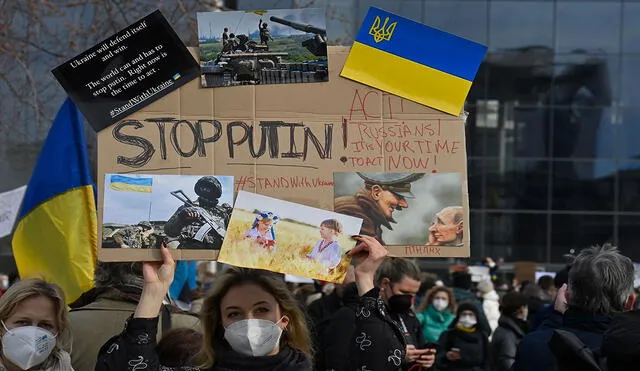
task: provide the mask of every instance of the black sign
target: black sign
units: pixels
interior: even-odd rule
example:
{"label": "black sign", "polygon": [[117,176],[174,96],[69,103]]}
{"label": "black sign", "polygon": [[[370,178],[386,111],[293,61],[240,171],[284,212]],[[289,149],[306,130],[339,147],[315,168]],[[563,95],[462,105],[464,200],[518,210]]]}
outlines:
{"label": "black sign", "polygon": [[53,74],[95,130],[99,131],[135,112],[199,76],[200,67],[158,9],[149,15],[54,69]]}

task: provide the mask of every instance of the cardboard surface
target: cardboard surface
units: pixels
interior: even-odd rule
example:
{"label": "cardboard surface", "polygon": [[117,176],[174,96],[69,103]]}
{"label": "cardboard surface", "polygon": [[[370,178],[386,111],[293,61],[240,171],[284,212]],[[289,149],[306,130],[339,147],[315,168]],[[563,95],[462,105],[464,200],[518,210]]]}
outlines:
{"label": "cardboard surface", "polygon": [[[337,76],[349,52],[348,47],[329,47],[329,83],[230,87],[222,89],[201,88],[198,81],[193,81],[98,134],[99,206],[103,203],[104,173],[205,174],[235,176],[235,191],[244,190],[332,211],[334,200],[333,172],[459,172],[462,179],[460,190],[465,220],[469,219],[464,125],[464,120]],[[394,256],[439,257],[469,257],[469,229],[464,225],[464,246],[389,246],[390,254]],[[130,261],[160,258],[159,251],[126,249],[99,250],[99,259],[103,261]],[[176,250],[173,257],[181,259],[216,259],[217,251]],[[98,213],[102,221],[102,207]]]}

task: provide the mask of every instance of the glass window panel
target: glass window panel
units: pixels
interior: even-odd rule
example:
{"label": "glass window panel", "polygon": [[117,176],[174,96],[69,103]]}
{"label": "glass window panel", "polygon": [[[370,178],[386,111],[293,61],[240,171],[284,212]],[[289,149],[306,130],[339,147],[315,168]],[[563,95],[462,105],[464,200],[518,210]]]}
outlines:
{"label": "glass window panel", "polygon": [[568,54],[556,55],[554,59],[552,93],[550,97],[553,105],[564,106],[572,105],[583,106],[608,106],[615,105],[620,99],[620,86],[621,58],[617,56],[611,56],[602,54],[584,53]]}
{"label": "glass window panel", "polygon": [[[424,1],[420,0],[403,0],[399,2],[399,9],[398,14],[413,20],[423,23],[423,11]],[[388,6],[385,4],[390,4],[388,0],[384,0],[384,10]]]}
{"label": "glass window panel", "polygon": [[640,246],[640,235],[638,232],[638,227],[640,224],[640,216],[620,216],[618,219],[618,240],[617,245],[622,253],[633,261],[636,262],[640,261],[640,249],[637,248]]}
{"label": "glass window panel", "polygon": [[468,176],[469,198],[470,207],[473,209],[478,208],[483,208],[482,197],[484,193],[483,190],[483,180],[486,172],[483,159],[468,159]]}
{"label": "glass window panel", "polygon": [[[627,161],[619,163],[618,184],[618,203],[620,211],[629,212],[640,212],[640,161]],[[626,218],[625,216],[621,216],[620,219]]]}
{"label": "glass window panel", "polygon": [[629,158],[640,158],[640,147],[639,143],[640,133],[640,106],[636,107],[626,108],[621,108],[617,110],[615,119],[617,124],[615,128],[616,130],[616,153],[617,157],[622,159]]}
{"label": "glass window panel", "polygon": [[550,259],[552,263],[567,263],[563,256],[570,253],[574,249],[576,253],[580,250],[596,244],[610,243],[614,243],[614,217],[607,215],[579,215],[557,214],[552,216],[551,221],[551,254]]}
{"label": "glass window panel", "polygon": [[465,127],[466,137],[467,155],[472,157],[477,156],[485,156],[485,144],[486,130],[482,125],[486,119],[484,112],[478,110],[478,106],[470,106],[466,108],[470,115],[467,118]]}
{"label": "glass window panel", "polygon": [[511,101],[521,105],[533,106],[548,103],[549,92],[553,78],[553,68],[554,58],[553,49],[542,47],[533,47],[529,49],[489,51],[479,72],[487,75],[487,99],[496,99],[502,101]]}
{"label": "glass window panel", "polygon": [[542,46],[553,48],[554,44],[553,32],[554,28],[554,4],[550,2],[528,1],[491,1],[489,5],[489,46],[490,50],[513,48],[526,48],[534,46]]}
{"label": "glass window panel", "polygon": [[550,161],[538,161],[503,159],[485,159],[486,179],[485,209],[492,209],[546,210],[548,206],[548,186],[550,171]]}
{"label": "glass window panel", "polygon": [[552,192],[552,210],[591,211],[614,211],[614,181],[616,165],[615,161],[555,161],[553,165]]}
{"label": "glass window panel", "polygon": [[488,6],[486,0],[469,1],[449,0],[447,1],[425,1],[424,6],[423,23],[458,36],[472,40],[487,45],[488,16],[487,18]]}
{"label": "glass window panel", "polygon": [[[634,56],[623,56],[621,63],[621,90],[620,95],[621,105],[636,107],[640,107],[640,95],[638,91],[640,79],[640,55]],[[640,45],[640,39],[636,41]]]}
{"label": "glass window panel", "polygon": [[597,159],[615,159],[615,126],[618,120],[617,115],[618,110],[604,107],[600,108],[591,108],[584,106],[558,106],[549,108],[553,122],[552,156],[556,158]]}
{"label": "glass window panel", "polygon": [[619,26],[622,22],[621,15],[621,3],[610,1],[563,1],[556,4],[556,53],[571,53],[581,49],[615,54],[620,52],[621,31]]}
{"label": "glass window panel", "polygon": [[486,250],[490,251],[494,250],[494,245],[498,249],[505,251],[504,259],[507,261],[546,261],[547,232],[548,228],[546,214],[505,213],[495,212],[486,213],[485,226],[485,240]]}
{"label": "glass window panel", "polygon": [[622,53],[640,53],[640,23],[637,21],[640,20],[640,2],[625,1],[623,5],[623,16],[622,39]]}
{"label": "glass window panel", "polygon": [[477,258],[481,257],[484,253],[484,238],[483,213],[473,212],[473,210],[470,214],[470,222],[469,229],[470,227],[471,245],[471,258]]}

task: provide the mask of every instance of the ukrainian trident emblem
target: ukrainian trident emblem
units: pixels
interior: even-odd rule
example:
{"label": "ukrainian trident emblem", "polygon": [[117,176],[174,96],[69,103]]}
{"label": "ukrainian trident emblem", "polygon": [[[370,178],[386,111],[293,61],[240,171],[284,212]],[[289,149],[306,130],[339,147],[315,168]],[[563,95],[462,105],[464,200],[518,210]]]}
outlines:
{"label": "ukrainian trident emblem", "polygon": [[381,18],[377,15],[368,33],[373,36],[376,43],[380,42],[384,40],[390,40],[393,33],[397,25],[397,21],[387,25],[389,21],[389,17],[385,17],[384,24],[381,25]]}

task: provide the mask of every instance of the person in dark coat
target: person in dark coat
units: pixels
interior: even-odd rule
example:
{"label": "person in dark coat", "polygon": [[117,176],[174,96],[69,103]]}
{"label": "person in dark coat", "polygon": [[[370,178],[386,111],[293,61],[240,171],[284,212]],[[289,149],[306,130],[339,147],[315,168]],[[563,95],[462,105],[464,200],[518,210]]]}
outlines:
{"label": "person in dark coat", "polygon": [[437,363],[438,370],[457,371],[491,371],[491,363],[488,337],[477,327],[479,314],[478,308],[473,303],[463,303],[458,306],[456,318],[452,324],[453,327],[442,334],[439,340]]}
{"label": "person in dark coat", "polygon": [[601,354],[606,360],[608,371],[630,371],[640,369],[640,310],[634,310],[615,315],[608,330],[604,333]]}
{"label": "person in dark coat", "polygon": [[[556,314],[554,310],[554,305],[553,303],[540,309],[535,316],[530,313],[529,316],[532,320],[531,325],[531,332],[543,327],[542,326],[544,322],[544,328],[551,328],[555,329],[562,326],[562,317]],[[568,277],[571,266],[569,263],[564,268],[557,272],[554,278],[554,285],[556,288],[556,295],[558,290],[564,285],[568,283]]]}
{"label": "person in dark coat", "polygon": [[528,331],[527,314],[528,316],[527,299],[522,293],[512,292],[507,294],[502,298],[501,311],[501,315],[498,321],[498,326],[493,335],[491,341],[491,350],[492,360],[496,371],[509,371],[514,363],[518,344]]}
{"label": "person in dark coat", "polygon": [[466,302],[472,303],[477,307],[479,315],[478,322],[478,328],[489,337],[491,334],[491,328],[483,309],[482,304],[475,294],[471,292],[472,282],[472,278],[468,271],[459,271],[452,274],[452,288],[456,303],[460,304]]}
{"label": "person in dark coat", "polygon": [[[384,270],[381,266],[388,252],[373,236],[357,236],[356,239],[360,242],[351,252],[355,266],[357,287],[360,298],[356,308],[356,316],[354,336],[351,347],[349,367],[343,370],[355,370],[398,371],[406,368],[409,364],[406,360],[407,352],[411,350],[406,344],[411,340],[400,326],[397,319],[391,316],[390,307],[383,298],[389,294],[381,295],[381,291],[389,291],[389,285],[381,285],[377,287],[374,283],[380,272]],[[417,363],[425,369],[432,367],[435,360],[436,349],[417,349],[413,351]],[[336,337],[343,336],[337,332]],[[399,285],[396,290],[402,291]],[[418,280],[416,290],[420,285]],[[396,281],[391,277],[390,282]]]}
{"label": "person in dark coat", "polygon": [[[591,350],[599,348],[602,343],[603,335],[610,325],[612,315],[624,310],[633,292],[634,274],[634,266],[630,259],[620,254],[616,248],[608,244],[603,246],[595,246],[582,250],[575,260],[569,273],[568,296],[566,285],[559,290],[554,308],[560,313],[564,312],[561,330],[572,333]],[[553,333],[553,329],[541,329],[525,336],[519,344],[512,371],[557,371],[557,361],[548,344]]]}

